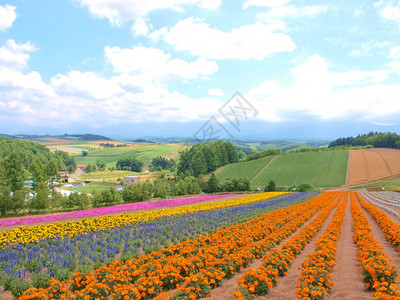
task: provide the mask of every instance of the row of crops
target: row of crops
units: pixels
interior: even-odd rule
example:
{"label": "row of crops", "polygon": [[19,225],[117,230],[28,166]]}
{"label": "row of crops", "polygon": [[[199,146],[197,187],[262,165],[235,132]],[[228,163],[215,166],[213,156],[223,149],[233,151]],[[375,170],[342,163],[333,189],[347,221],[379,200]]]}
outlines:
{"label": "row of crops", "polygon": [[[361,273],[365,286],[375,299],[388,299],[400,297],[396,282],[397,271],[373,236],[363,211],[368,211],[381,227],[387,239],[400,250],[400,226],[370,201],[367,194],[362,196],[356,192],[309,192],[305,193],[264,193],[228,200],[128,214],[109,215],[67,222],[15,228],[1,232],[0,267],[0,284],[17,299],[198,299],[211,295],[212,291],[256,260],[262,261],[259,267],[243,273],[237,283],[238,289],[226,298],[233,299],[254,299],[258,296],[268,294],[278,283],[278,278],[286,276],[294,260],[319,233],[314,252],[306,258],[302,265],[296,292],[296,299],[323,299],[334,285],[331,274],[334,267],[346,209],[350,205],[353,222],[353,239],[356,244]],[[327,229],[321,232],[323,225],[328,222]]]}

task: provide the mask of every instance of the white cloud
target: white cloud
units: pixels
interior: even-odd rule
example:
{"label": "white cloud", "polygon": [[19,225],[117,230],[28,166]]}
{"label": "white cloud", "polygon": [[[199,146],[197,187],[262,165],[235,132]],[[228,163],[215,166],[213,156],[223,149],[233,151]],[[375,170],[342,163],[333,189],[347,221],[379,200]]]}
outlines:
{"label": "white cloud", "polygon": [[222,90],[218,88],[212,88],[208,90],[208,94],[212,96],[224,96],[224,94]]}
{"label": "white cloud", "polygon": [[0,5],[0,31],[5,31],[11,27],[12,27],[13,22],[15,21],[17,16],[16,15],[15,11],[16,7],[14,6],[7,5],[3,6]]}
{"label": "white cloud", "polygon": [[400,85],[383,85],[384,81],[393,70],[333,72],[330,70],[331,66],[326,60],[318,55],[314,55],[298,66],[292,68],[291,73],[294,78],[294,83],[289,86],[283,86],[277,81],[268,81],[253,89],[245,96],[259,111],[259,117],[264,120],[273,121],[291,121],[296,115],[303,119],[306,114],[323,119],[343,119],[352,116],[361,116],[366,120],[373,121],[394,113],[400,113],[400,108],[392,94],[400,91]]}
{"label": "white cloud", "polygon": [[129,49],[124,49],[117,47],[105,47],[105,53],[106,59],[110,62],[116,72],[140,74],[145,76],[148,78],[161,78],[165,79],[169,76],[174,76],[186,79],[192,79],[201,76],[206,76],[214,74],[218,69],[218,65],[214,62],[202,57],[199,58],[195,61],[190,62],[180,59],[172,59],[170,54],[166,54],[162,50],[154,48],[136,47]]}
{"label": "white cloud", "polygon": [[367,56],[371,56],[375,55],[379,52],[382,52],[382,50],[388,47],[391,45],[391,42],[387,41],[380,42],[375,40],[367,42],[365,42],[360,44],[357,48],[352,50],[349,55],[353,57]]}
{"label": "white cloud", "polygon": [[148,13],[155,10],[159,10],[170,9],[178,11],[184,11],[184,6],[191,5],[195,5],[207,9],[217,9],[221,4],[221,0],[167,0],[169,1],[161,0],[100,0],[102,1],[94,0],[75,0],[83,6],[88,8],[90,13],[101,18],[107,18],[112,25],[117,26],[122,26],[122,24],[133,21],[134,23],[132,28],[135,35],[146,35],[148,31],[148,26],[144,20]]}
{"label": "white cloud", "polygon": [[144,36],[148,34],[149,30],[149,26],[148,25],[144,19],[140,19],[136,21],[132,27],[133,34],[137,36],[144,35]]}
{"label": "white cloud", "polygon": [[290,36],[276,31],[284,29],[284,24],[280,22],[266,25],[259,22],[233,29],[229,32],[225,32],[218,29],[213,29],[209,25],[191,17],[179,22],[169,30],[163,28],[159,31],[154,33],[153,37],[162,37],[165,41],[174,46],[177,51],[188,51],[194,55],[206,57],[212,59],[252,59],[261,60],[268,56],[278,52],[289,52],[294,50],[296,46]]}
{"label": "white cloud", "polygon": [[200,7],[207,9],[215,9],[219,8],[222,3],[222,0],[201,0],[199,4]]}
{"label": "white cloud", "polygon": [[326,13],[328,10],[328,6],[324,5],[307,6],[301,7],[297,7],[293,5],[289,5],[287,6],[277,7],[272,9],[267,12],[257,14],[258,18],[263,19],[277,18],[292,17],[313,17],[322,14]]}
{"label": "white cloud", "polygon": [[291,1],[289,0],[246,0],[243,5],[243,9],[247,9],[247,8],[252,6],[263,7],[278,7],[283,6],[289,2]]}
{"label": "white cloud", "polygon": [[30,57],[28,53],[38,50],[31,42],[22,43],[18,44],[14,40],[10,39],[0,48],[0,66],[1,66],[13,69],[22,69],[27,67],[27,64]]}
{"label": "white cloud", "polygon": [[2,67],[0,67],[0,91],[3,87],[5,93],[7,90],[14,91],[19,91],[19,94],[28,93],[33,93],[38,96],[30,100],[34,100],[41,95],[54,95],[52,91],[43,81],[40,74],[35,71],[30,72],[26,74],[21,73],[19,70],[14,70]]}
{"label": "white cloud", "polygon": [[399,59],[400,57],[400,46],[394,46],[396,47],[391,47],[389,50],[389,56],[392,58]]}
{"label": "white cloud", "polygon": [[400,22],[400,3],[396,3],[398,4],[394,6],[390,4],[384,7],[383,8],[381,11],[381,16],[386,19],[388,20],[392,20],[398,22]]}
{"label": "white cloud", "polygon": [[92,72],[87,72],[71,71],[66,75],[58,74],[51,79],[51,85],[59,95],[76,95],[86,97],[88,96],[94,99],[105,99],[113,97],[123,93],[123,90],[120,88],[118,83],[113,79],[108,80],[99,76]]}

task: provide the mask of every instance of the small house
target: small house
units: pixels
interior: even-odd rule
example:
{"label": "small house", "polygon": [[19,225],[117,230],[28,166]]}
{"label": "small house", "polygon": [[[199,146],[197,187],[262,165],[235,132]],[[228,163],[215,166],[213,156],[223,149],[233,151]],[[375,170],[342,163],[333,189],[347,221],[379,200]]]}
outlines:
{"label": "small house", "polygon": [[69,181],[69,173],[67,172],[62,171],[64,172],[58,172],[60,179],[61,183],[68,183]]}
{"label": "small house", "polygon": [[124,186],[136,183],[139,183],[140,181],[140,177],[138,176],[125,176],[123,179],[123,184]]}

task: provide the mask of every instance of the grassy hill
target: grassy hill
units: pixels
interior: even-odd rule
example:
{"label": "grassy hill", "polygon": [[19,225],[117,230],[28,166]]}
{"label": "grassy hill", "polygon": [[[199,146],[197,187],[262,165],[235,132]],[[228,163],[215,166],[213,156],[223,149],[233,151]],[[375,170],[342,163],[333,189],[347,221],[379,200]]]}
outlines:
{"label": "grassy hill", "polygon": [[[290,186],[294,184],[309,183],[316,187],[337,187],[345,184],[348,158],[348,150],[335,150],[329,151],[297,153],[280,155],[259,175],[251,185],[254,186],[266,186],[270,180],[274,180],[277,186]],[[258,174],[273,157],[265,157],[261,159],[229,165],[221,170],[216,176],[221,180],[228,178],[235,178],[245,177],[251,180]]]}
{"label": "grassy hill", "polygon": [[281,186],[289,186],[294,184],[309,183],[316,187],[337,187],[345,184],[348,158],[348,150],[333,150],[335,151],[312,152],[298,153],[283,155],[276,158],[272,163],[253,183],[253,185],[266,185],[271,179],[275,181],[276,185]]}
{"label": "grassy hill", "polygon": [[236,163],[230,164],[217,170],[216,175],[218,179],[222,182],[229,178],[240,178],[244,177],[251,180],[272,160],[275,156],[268,156],[260,159],[243,162]]}
{"label": "grassy hill", "polygon": [[84,157],[80,154],[74,157],[77,163],[77,164],[81,164],[86,165],[90,163],[94,165],[98,159],[106,163],[107,167],[111,167],[116,165],[117,161],[124,158],[131,158],[133,157],[138,159],[144,163],[144,167],[147,167],[151,161],[152,158],[159,156],[169,157],[173,156],[178,152],[182,150],[181,145],[165,144],[135,144],[134,146],[115,148],[108,148],[96,150],[92,150],[88,152],[88,155]]}

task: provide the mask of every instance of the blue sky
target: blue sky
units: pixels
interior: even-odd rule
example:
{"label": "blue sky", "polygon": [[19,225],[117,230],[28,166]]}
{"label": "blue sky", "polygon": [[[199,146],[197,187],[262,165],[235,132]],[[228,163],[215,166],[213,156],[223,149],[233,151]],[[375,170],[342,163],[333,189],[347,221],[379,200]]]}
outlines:
{"label": "blue sky", "polygon": [[[166,136],[193,136],[211,117],[234,137],[285,138],[333,138],[372,131],[399,131],[400,109],[400,1],[333,1],[246,0],[242,1],[206,0],[34,0],[0,1],[0,133],[102,133],[117,137]],[[235,103],[245,103],[248,110],[238,107]],[[244,98],[231,98],[238,91]],[[230,115],[222,107],[236,113]]]}

